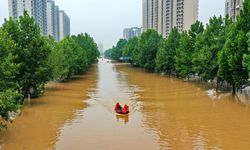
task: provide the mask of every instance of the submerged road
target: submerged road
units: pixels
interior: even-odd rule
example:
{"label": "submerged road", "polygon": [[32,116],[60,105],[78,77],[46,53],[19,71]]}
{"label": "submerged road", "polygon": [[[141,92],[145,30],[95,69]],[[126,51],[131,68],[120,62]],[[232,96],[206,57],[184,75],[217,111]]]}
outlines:
{"label": "submerged road", "polygon": [[[250,145],[250,113],[247,106],[238,102],[229,94],[212,95],[204,86],[186,82],[172,78],[162,77],[156,74],[146,73],[138,69],[132,68],[124,64],[116,64],[108,63],[108,60],[100,60],[86,75],[76,76],[70,83],[52,83],[48,84],[46,93],[43,97],[36,99],[25,105],[22,115],[15,120],[12,124],[8,125],[8,130],[0,131],[0,149],[13,150],[20,150],[24,149],[31,150],[57,149],[61,150],[104,149],[132,149],[154,150],[163,149],[196,149],[200,150],[207,149],[249,149]],[[116,114],[113,109],[116,102],[129,105],[131,113],[127,116],[121,116]]]}

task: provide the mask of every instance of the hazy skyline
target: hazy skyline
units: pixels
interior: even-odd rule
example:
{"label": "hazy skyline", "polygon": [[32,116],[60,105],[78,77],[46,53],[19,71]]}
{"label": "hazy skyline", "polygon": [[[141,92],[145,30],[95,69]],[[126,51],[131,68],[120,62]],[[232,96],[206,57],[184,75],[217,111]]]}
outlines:
{"label": "hazy skyline", "polygon": [[[142,0],[70,0],[55,0],[56,4],[59,5],[59,8],[67,13],[71,20],[71,34],[77,34],[82,32],[86,32],[94,38],[97,43],[103,43],[105,49],[112,47],[123,35],[123,29],[129,27],[142,27]],[[214,15],[224,15],[225,9],[225,0],[199,0],[199,20],[203,22],[203,23],[207,23],[210,17]],[[3,24],[4,18],[9,17],[8,12],[8,0],[0,0],[0,24]]]}

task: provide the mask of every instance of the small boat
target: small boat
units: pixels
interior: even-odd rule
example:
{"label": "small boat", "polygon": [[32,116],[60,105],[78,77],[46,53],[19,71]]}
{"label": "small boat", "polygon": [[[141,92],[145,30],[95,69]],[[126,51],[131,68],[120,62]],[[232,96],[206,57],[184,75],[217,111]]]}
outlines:
{"label": "small boat", "polygon": [[115,112],[118,114],[125,115],[129,114],[129,111],[125,112],[122,111],[122,109],[115,109]]}
{"label": "small boat", "polygon": [[117,114],[125,115],[129,114],[129,107],[125,104],[124,108],[121,107],[119,103],[117,103],[115,107],[115,109],[114,109]]}

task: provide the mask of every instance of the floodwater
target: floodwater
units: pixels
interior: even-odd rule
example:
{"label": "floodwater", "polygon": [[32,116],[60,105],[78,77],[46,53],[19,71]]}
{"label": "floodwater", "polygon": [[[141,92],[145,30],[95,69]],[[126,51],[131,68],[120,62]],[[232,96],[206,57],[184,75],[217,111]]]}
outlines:
{"label": "floodwater", "polygon": [[[199,84],[191,83],[172,78],[162,77],[156,74],[149,73],[124,65],[107,63],[106,59],[101,61],[95,66],[85,75],[75,77],[70,83],[52,83],[48,84],[47,91],[45,95],[26,104],[21,115],[13,123],[8,125],[8,129],[0,132],[0,150],[45,150],[50,149],[69,150],[80,150],[105,149],[109,150],[126,149],[137,150],[141,149],[146,150],[171,149],[182,150],[190,150],[188,149],[201,150],[214,149],[239,150],[250,149],[250,113],[247,105],[242,104],[229,94],[223,94],[215,95],[212,90],[207,90],[203,85]],[[129,104],[131,113],[127,116],[116,115],[113,110],[114,106],[118,101],[122,104]]]}

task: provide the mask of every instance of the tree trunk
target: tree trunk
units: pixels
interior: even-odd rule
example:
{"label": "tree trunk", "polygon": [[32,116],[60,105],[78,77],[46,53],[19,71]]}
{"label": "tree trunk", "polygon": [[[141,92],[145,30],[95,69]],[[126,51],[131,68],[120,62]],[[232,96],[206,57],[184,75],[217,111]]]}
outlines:
{"label": "tree trunk", "polygon": [[219,81],[217,79],[216,89],[216,93],[218,93],[219,85]]}
{"label": "tree trunk", "polygon": [[236,88],[234,82],[232,86],[233,89],[232,94],[235,95],[236,95]]}

